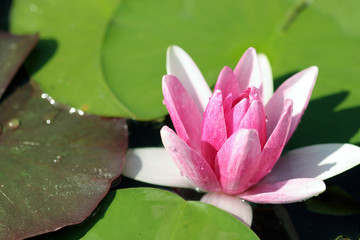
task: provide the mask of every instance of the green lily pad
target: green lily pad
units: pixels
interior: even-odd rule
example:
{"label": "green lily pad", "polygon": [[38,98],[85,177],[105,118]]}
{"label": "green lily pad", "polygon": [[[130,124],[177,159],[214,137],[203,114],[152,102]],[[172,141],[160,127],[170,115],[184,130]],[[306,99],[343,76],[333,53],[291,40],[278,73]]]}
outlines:
{"label": "green lily pad", "polygon": [[38,35],[18,36],[12,35],[4,32],[0,32],[0,67],[1,65],[0,72],[0,98],[1,98],[11,80],[14,76],[17,71],[24,61],[27,56],[34,47],[38,39]]}
{"label": "green lily pad", "polygon": [[109,193],[108,195],[99,206],[95,214],[81,224],[64,229],[56,233],[51,233],[40,237],[39,239],[150,239],[169,240],[182,239],[239,239],[254,240],[259,238],[247,227],[230,214],[210,205],[201,202],[187,201],[172,193],[162,190],[150,188],[128,188]]}
{"label": "green lily pad", "polygon": [[[277,86],[290,74],[312,65],[319,65],[320,72],[312,99],[324,99],[340,92],[348,93],[347,99],[338,99],[337,109],[332,109],[318,121],[300,130],[320,129],[318,136],[327,133],[323,140],[328,142],[327,135],[340,136],[328,138],[332,141],[359,143],[360,139],[359,125],[358,121],[342,122],[339,112],[350,108],[351,119],[358,119],[360,114],[357,108],[360,104],[359,80],[360,70],[357,64],[360,60],[359,30],[355,27],[360,18],[357,13],[358,5],[356,0],[343,1],[337,0],[330,3],[322,0],[314,1],[276,0],[270,2],[263,0],[249,2],[245,1],[219,1],[211,0],[181,1],[124,0],[105,16],[107,20],[88,17],[99,12],[91,8],[100,1],[77,1],[68,8],[68,1],[58,1],[54,4],[43,0],[16,0],[12,9],[11,27],[14,32],[21,33],[40,31],[42,40],[48,40],[47,44],[39,44],[39,59],[46,59],[44,54],[49,52],[50,40],[58,44],[54,56],[41,69],[29,66],[30,69],[39,69],[34,77],[55,99],[78,107],[82,106],[90,112],[105,115],[121,115],[146,120],[157,118],[167,113],[162,103],[161,78],[165,72],[165,54],[167,46],[175,44],[180,46],[188,52],[199,66],[210,85],[214,84],[221,69],[225,65],[233,67],[246,49],[251,46],[268,55],[273,68]],[[294,137],[289,147],[307,145],[308,137]],[[100,72],[100,63],[103,68],[105,77],[88,80]],[[93,85],[98,93],[107,88],[109,94],[94,94],[89,90]],[[83,32],[94,25],[97,30],[91,38],[89,32]],[[317,113],[319,109],[314,108],[304,115],[311,115]],[[96,54],[85,55],[90,49],[95,49]],[[73,18],[66,17],[69,11],[74,11]],[[66,94],[74,89],[79,94]],[[104,97],[105,102],[99,101],[99,96]],[[91,68],[86,68],[91,58]],[[67,77],[57,76],[65,73]],[[352,130],[345,131],[343,126]],[[77,26],[75,31],[69,28]],[[123,107],[116,105],[120,102]]]}
{"label": "green lily pad", "polygon": [[[360,91],[353,91],[360,88],[359,75],[360,50],[359,39],[347,33],[359,20],[359,14],[346,18],[346,9],[359,5],[355,1],[337,2],[336,9],[343,9],[342,13],[335,13],[335,4],[329,4],[324,1],[317,1],[313,4],[308,1],[290,1],[286,0],[266,1],[208,1],[204,0],[190,1],[155,1],[146,0],[136,1],[124,0],[110,23],[104,43],[103,67],[106,79],[116,95],[126,104],[143,116],[154,117],[167,113],[162,104],[161,77],[165,72],[165,51],[168,46],[174,44],[181,46],[192,56],[211,85],[216,81],[219,72],[224,65],[234,67],[239,58],[248,47],[253,46],[260,52],[264,52],[269,56],[275,78],[290,74],[312,65],[319,65],[320,75],[312,98],[319,98],[343,91],[351,92],[348,98],[341,104],[340,109],[360,105]],[[333,125],[331,119],[326,126]],[[118,55],[125,56],[118,60]],[[329,5],[324,9],[320,8],[325,5]],[[347,136],[348,140],[353,136]],[[346,26],[347,32],[343,31]]]}
{"label": "green lily pad", "polygon": [[310,199],[305,202],[306,207],[311,211],[324,214],[340,216],[344,216],[349,215],[356,214],[360,213],[360,203],[354,199],[351,195],[341,188],[337,186],[328,186],[326,191],[318,197]]}
{"label": "green lily pad", "polygon": [[95,208],[108,191],[112,181],[120,175],[124,156],[127,146],[127,127],[124,119],[109,119],[90,116],[81,116],[83,112],[72,109],[69,111],[49,103],[49,97],[34,89],[29,85],[24,85],[13,94],[5,99],[0,106],[0,121],[1,125],[0,148],[0,239],[20,239],[59,229],[64,226],[82,222]]}
{"label": "green lily pad", "polygon": [[120,0],[83,0],[79,1],[63,0],[56,1],[38,0],[17,0],[13,2],[11,16],[11,29],[13,33],[39,33],[40,40],[33,53],[26,63],[27,70],[31,73],[32,77],[44,91],[48,93],[57,101],[93,114],[108,116],[129,116],[128,111],[115,97],[104,81],[100,60],[102,43],[105,29]]}
{"label": "green lily pad", "polygon": [[[178,45],[185,49],[193,58],[198,65],[210,85],[214,84],[221,69],[225,65],[234,66],[246,49],[251,46],[265,45],[268,36],[273,33],[274,26],[283,19],[283,12],[292,6],[288,3],[276,4],[265,1],[251,2],[251,5],[245,1],[220,1],[210,0],[184,1],[180,0],[172,1],[161,0],[156,2],[148,0],[134,1],[123,0],[108,27],[103,48],[103,65],[106,81],[119,99],[140,116],[144,118],[155,118],[168,113],[162,103],[161,78],[165,74],[166,50],[169,45]],[[116,56],[127,56],[120,59]],[[253,17],[257,21],[251,21]]]}

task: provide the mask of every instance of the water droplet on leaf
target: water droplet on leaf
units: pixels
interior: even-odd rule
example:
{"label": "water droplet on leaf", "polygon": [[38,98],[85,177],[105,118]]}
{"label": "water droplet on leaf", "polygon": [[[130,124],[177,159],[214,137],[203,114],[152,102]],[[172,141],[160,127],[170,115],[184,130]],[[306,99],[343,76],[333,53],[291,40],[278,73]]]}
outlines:
{"label": "water droplet on leaf", "polygon": [[60,163],[62,159],[62,156],[58,155],[56,158],[56,159],[53,160],[54,163]]}
{"label": "water droplet on leaf", "polygon": [[18,119],[14,118],[14,119],[9,120],[7,123],[8,128],[13,129],[17,129],[20,125],[20,121]]}
{"label": "water droplet on leaf", "polygon": [[74,108],[70,108],[69,113],[72,114],[76,112],[76,109]]}
{"label": "water droplet on leaf", "polygon": [[48,112],[46,115],[45,114],[43,118],[46,124],[51,124],[54,120],[58,113],[58,111],[52,111]]}
{"label": "water droplet on leaf", "polygon": [[54,105],[56,103],[54,99],[46,93],[42,93],[41,96],[42,99],[45,99],[49,101],[50,103],[50,104]]}
{"label": "water droplet on leaf", "polygon": [[84,111],[80,110],[77,110],[77,113],[82,116],[84,115]]}

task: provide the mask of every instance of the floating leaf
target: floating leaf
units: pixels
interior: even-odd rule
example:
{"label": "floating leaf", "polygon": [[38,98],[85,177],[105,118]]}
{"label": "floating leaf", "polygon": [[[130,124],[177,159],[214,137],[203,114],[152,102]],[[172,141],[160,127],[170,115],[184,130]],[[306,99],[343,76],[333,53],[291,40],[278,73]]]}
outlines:
{"label": "floating leaf", "polygon": [[138,239],[156,239],[160,240],[191,239],[238,239],[251,240],[259,239],[250,229],[228,213],[210,205],[200,202],[186,201],[174,194],[163,190],[148,188],[129,188],[110,193],[99,206],[98,211],[82,224],[61,230],[57,233],[53,233],[42,236],[38,239]]}
{"label": "floating leaf", "polygon": [[108,119],[90,116],[79,116],[84,113],[79,111],[72,114],[49,103],[49,96],[34,91],[30,85],[25,85],[0,104],[0,120],[2,127],[0,138],[0,239],[20,239],[55,230],[67,225],[76,224],[84,220],[94,209],[108,191],[112,181],[120,175],[123,159],[127,146],[127,127],[124,119]]}
{"label": "floating leaf", "polygon": [[[360,92],[353,89],[360,89],[359,75],[360,49],[359,40],[344,32],[342,27],[356,24],[360,19],[358,14],[347,17],[345,10],[358,5],[356,0],[344,2],[337,1],[336,9],[332,3],[324,11],[321,6],[328,5],[327,1],[291,1],[286,0],[264,1],[210,1],[206,0],[186,1],[178,0],[174,1],[124,0],[110,23],[104,42],[103,68],[106,79],[113,91],[127,106],[145,117],[155,117],[167,112],[162,106],[161,77],[165,72],[165,53],[167,46],[175,44],[181,46],[192,56],[211,86],[215,81],[223,65],[234,67],[239,58],[248,47],[253,46],[260,52],[264,52],[269,56],[275,78],[283,77],[312,65],[318,65],[321,72],[312,98],[334,94],[340,90],[352,92],[338,109],[360,105]],[[318,127],[329,129],[334,126],[330,116],[325,116],[327,125],[322,120]],[[342,14],[335,12],[338,8],[343,9]],[[352,123],[353,128],[359,128],[359,124]]]}
{"label": "floating leaf", "polygon": [[318,197],[310,199],[305,202],[307,208],[311,211],[324,214],[340,216],[343,216],[360,213],[360,203],[356,201],[353,197],[341,188],[336,186],[328,186],[326,191]]}
{"label": "floating leaf", "polygon": [[34,79],[44,91],[49,93],[55,100],[85,111],[95,114],[107,116],[129,116],[128,111],[115,97],[104,81],[100,59],[102,42],[106,26],[117,7],[119,0],[82,0],[78,1],[64,0],[55,1],[39,0],[17,0],[13,2],[11,17],[11,28],[14,33],[40,33],[40,41],[25,65]]}
{"label": "floating leaf", "polygon": [[38,39],[38,35],[18,36],[12,35],[4,32],[0,32],[0,67],[1,65],[0,72],[0,98],[1,98],[11,80],[27,56],[35,45]]}
{"label": "floating leaf", "polygon": [[[161,0],[156,2],[148,0],[133,1],[123,0],[108,27],[103,46],[103,64],[106,81],[117,96],[139,116],[143,118],[154,118],[168,113],[162,104],[161,79],[162,75],[166,74],[165,66],[167,46],[176,44],[185,49],[194,59],[209,83],[213,85],[221,69],[225,65],[234,66],[248,46],[258,46],[260,42],[264,45],[269,34],[273,34],[270,30],[283,19],[282,13],[289,8],[290,4],[274,4],[267,1],[259,1],[249,4],[245,1],[223,1],[207,0],[185,1],[179,0],[171,1]],[[251,18],[256,14],[255,21]],[[116,56],[125,56],[120,59]]]}
{"label": "floating leaf", "polygon": [[[13,7],[11,28],[18,33],[41,31],[42,40],[58,41],[58,48],[52,59],[34,76],[41,85],[57,99],[78,107],[90,103],[83,99],[94,98],[95,102],[89,105],[89,112],[107,115],[124,115],[146,120],[159,117],[168,113],[162,103],[161,78],[165,71],[165,53],[168,46],[174,44],[181,46],[193,57],[209,83],[213,85],[223,65],[234,66],[242,54],[248,47],[253,46],[260,52],[264,52],[269,56],[275,78],[283,80],[288,75],[312,65],[319,65],[320,73],[313,95],[313,99],[331,96],[341,91],[349,93],[347,98],[337,106],[336,112],[350,108],[354,120],[341,125],[341,118],[332,111],[310,125],[322,133],[331,132],[333,136],[341,136],[333,141],[345,141],[360,142],[360,132],[342,130],[345,125],[351,129],[359,129],[360,110],[352,108],[360,106],[360,83],[358,79],[360,72],[358,65],[360,58],[359,31],[350,31],[360,19],[358,14],[348,15],[349,11],[355,14],[358,5],[356,0],[342,1],[336,0],[336,5],[323,0],[315,1],[280,0],[235,1],[196,0],[192,1],[175,0],[170,2],[165,0],[154,1],[146,0],[123,0],[116,11],[114,4],[113,12],[107,15],[107,21],[101,21],[97,18],[91,18],[90,14],[97,16],[98,9],[92,8],[99,0],[72,2],[72,9],[68,7],[68,0],[57,1],[56,4],[41,0],[16,0]],[[114,93],[102,94],[106,103],[99,101],[99,96],[88,89],[94,86],[100,93],[105,85]],[[95,36],[84,33],[90,26],[107,27],[106,35],[104,29],[97,31]],[[289,144],[306,145],[309,137],[296,137]],[[101,60],[97,57],[101,57],[105,78],[90,79],[98,73]],[[38,52],[49,53],[48,49],[40,44]],[[88,53],[89,49],[96,52],[92,57],[79,55]],[[312,109],[305,114],[311,116],[320,109]],[[57,76],[69,70],[73,69],[65,77]],[[68,11],[74,11],[71,18],[67,17]],[[125,108],[115,105],[118,100]],[[73,90],[75,95],[65,94]]]}

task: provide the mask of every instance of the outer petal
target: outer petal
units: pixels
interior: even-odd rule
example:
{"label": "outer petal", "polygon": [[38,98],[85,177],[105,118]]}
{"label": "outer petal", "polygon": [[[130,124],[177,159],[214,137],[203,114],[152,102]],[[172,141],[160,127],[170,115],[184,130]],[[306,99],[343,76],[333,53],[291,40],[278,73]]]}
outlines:
{"label": "outer petal", "polygon": [[258,203],[276,204],[291,203],[305,200],[314,196],[318,195],[326,189],[325,183],[321,180],[312,178],[300,178],[298,179],[292,179],[280,182],[266,183],[262,181],[258,184],[253,187],[249,190],[239,195],[243,199],[251,202]]}
{"label": "outer petal", "polygon": [[181,139],[183,139],[187,144],[195,149],[200,150],[201,133],[202,119],[202,115],[198,110],[194,102],[188,93],[177,78],[171,75],[167,75],[163,77],[162,84],[165,103],[175,128],[177,133]]}
{"label": "outer petal", "polygon": [[262,157],[261,163],[255,176],[251,181],[252,183],[256,183],[262,179],[265,175],[269,173],[279,158],[285,145],[288,134],[290,128],[292,115],[292,101],[288,99],[285,103],[283,111],[279,121],[276,127],[272,133],[263,149],[261,159]]}
{"label": "outer petal", "polygon": [[234,215],[240,220],[248,226],[250,227],[252,222],[253,216],[252,209],[249,203],[246,202],[240,199],[239,197],[235,196],[228,195],[221,193],[207,193],[202,197],[200,201],[210,204],[228,212]]}
{"label": "outer petal", "polygon": [[302,71],[296,74],[284,82],[276,91],[265,107],[265,111],[268,118],[268,133],[272,131],[275,127],[280,117],[283,106],[286,99],[293,99],[293,115],[290,129],[287,141],[289,140],[298,125],[303,114],[306,108],[310,98],[316,79],[318,73],[318,69],[315,65]]}
{"label": "outer petal", "polygon": [[157,147],[159,148],[141,148],[129,149],[126,155],[124,167],[121,175],[140,181],[144,182],[158,185],[174,187],[191,188],[195,188],[195,185],[185,177],[180,174],[180,170],[173,161],[170,156],[168,152],[163,148]]}
{"label": "outer petal", "polygon": [[230,67],[225,66],[220,73],[218,79],[214,88],[214,93],[216,90],[220,90],[222,94],[224,99],[230,94],[236,98],[240,95],[240,91],[238,82],[234,74],[234,73]]}
{"label": "outer petal", "polygon": [[293,178],[315,178],[324,180],[341,173],[359,164],[360,164],[360,147],[349,144],[319,144],[305,147],[293,150],[280,157],[280,159],[272,170],[264,179],[265,182],[281,181]]}
{"label": "outer petal", "polygon": [[208,85],[200,71],[197,66],[188,54],[184,50],[177,46],[170,46],[167,51],[167,61],[166,65],[168,74],[178,77],[181,82],[185,88],[189,93],[194,100],[200,112],[203,113],[205,110],[208,102],[211,95],[211,91]]}
{"label": "outer petal", "polygon": [[221,147],[227,139],[227,131],[225,121],[222,96],[220,90],[216,90],[212,96],[204,114],[203,129],[202,127],[201,145],[202,155],[210,165],[213,170],[214,166],[215,157],[217,152]]}
{"label": "outer petal", "polygon": [[273,79],[271,67],[268,59],[265,54],[258,54],[258,59],[262,75],[263,83],[263,94],[262,99],[264,104],[265,104],[269,101],[272,96],[274,92]]}
{"label": "outer petal", "polygon": [[257,170],[261,157],[261,146],[259,142],[259,138],[256,130],[252,129],[240,129],[232,135],[225,143],[219,151],[216,157],[217,167],[220,176],[220,180],[223,192],[227,194],[238,194],[250,187],[249,182]]}
{"label": "outer petal", "polygon": [[191,148],[181,139],[168,127],[164,126],[160,131],[162,140],[164,145],[166,149],[170,154],[175,163],[183,174],[192,182],[197,186],[202,189],[206,191],[220,191],[221,187],[219,182],[214,172],[204,158]]}
{"label": "outer petal", "polygon": [[245,90],[249,87],[255,87],[259,89],[260,90],[260,94],[263,95],[263,90],[262,75],[260,70],[259,63],[257,57],[256,50],[253,48],[249,48],[244,54],[239,61],[234,71],[236,77],[239,83],[240,89],[241,92]]}

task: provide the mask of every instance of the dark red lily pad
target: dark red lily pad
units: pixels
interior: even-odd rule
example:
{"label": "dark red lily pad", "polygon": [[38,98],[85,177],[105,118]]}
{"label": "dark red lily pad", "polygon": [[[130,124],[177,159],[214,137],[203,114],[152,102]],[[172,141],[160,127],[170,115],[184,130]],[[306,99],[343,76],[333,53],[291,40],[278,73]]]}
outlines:
{"label": "dark red lily pad", "polygon": [[32,35],[25,35],[21,36],[13,35],[3,32],[0,32],[0,93],[0,99],[11,80],[28,55],[34,47],[38,40],[38,34]]}
{"label": "dark red lily pad", "polygon": [[40,92],[30,85],[25,85],[0,104],[0,120],[2,127],[0,138],[0,239],[20,239],[56,230],[64,226],[82,222],[95,208],[108,191],[112,181],[120,175],[124,156],[127,146],[127,126],[124,119],[112,118],[103,118],[92,116],[81,116],[82,112],[72,110],[70,115],[69,111],[49,103],[47,95]]}

